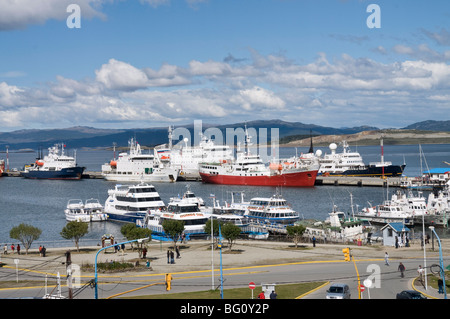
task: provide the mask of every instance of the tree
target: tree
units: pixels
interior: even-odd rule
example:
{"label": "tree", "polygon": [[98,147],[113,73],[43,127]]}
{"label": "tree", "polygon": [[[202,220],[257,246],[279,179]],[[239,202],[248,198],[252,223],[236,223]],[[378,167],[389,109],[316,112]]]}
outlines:
{"label": "tree", "polygon": [[22,223],[18,226],[14,227],[10,230],[10,238],[16,239],[20,241],[24,247],[26,252],[27,255],[28,253],[28,249],[30,248],[33,241],[38,239],[40,236],[42,232],[40,229],[30,225]]}
{"label": "tree", "polygon": [[174,248],[176,247],[176,243],[177,241],[181,236],[184,231],[184,222],[185,221],[168,219],[163,221],[162,226],[164,231],[167,235],[167,236],[173,240],[174,244]]}
{"label": "tree", "polygon": [[[212,225],[213,227],[213,235],[211,236],[215,237],[215,240],[217,246],[217,239],[219,232],[219,222],[217,219],[213,219]],[[208,234],[211,235],[211,218],[210,220],[209,218],[204,227],[204,231]]]}
{"label": "tree", "polygon": [[[151,230],[147,228],[143,228],[139,227],[132,223],[124,224],[121,228],[121,232],[127,240],[136,240],[146,238],[150,241],[152,232]],[[139,258],[141,258],[143,249],[146,244],[146,242],[140,242],[138,241],[137,243]]]}
{"label": "tree", "polygon": [[306,229],[306,227],[302,225],[296,225],[292,226],[287,226],[286,228],[288,235],[288,236],[292,237],[295,244],[295,248],[299,247],[298,246],[298,243],[300,240],[303,234]]}
{"label": "tree", "polygon": [[79,240],[88,233],[88,224],[84,222],[72,221],[66,224],[60,233],[61,236],[65,239],[72,239],[75,243],[78,252],[79,250]]}
{"label": "tree", "polygon": [[237,239],[241,232],[241,228],[238,226],[234,224],[230,223],[226,223],[222,225],[221,226],[221,232],[224,238],[227,239],[229,248],[230,252],[233,242]]}

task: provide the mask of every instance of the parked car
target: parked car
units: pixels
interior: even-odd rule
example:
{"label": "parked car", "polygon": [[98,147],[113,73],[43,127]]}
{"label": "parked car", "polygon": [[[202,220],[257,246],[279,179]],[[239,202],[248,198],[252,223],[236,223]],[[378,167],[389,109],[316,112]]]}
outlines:
{"label": "parked car", "polygon": [[396,299],[427,299],[424,295],[417,291],[413,290],[405,290],[396,294]]}
{"label": "parked car", "polygon": [[349,287],[347,284],[337,283],[331,285],[327,291],[326,299],[350,299],[351,295]]}

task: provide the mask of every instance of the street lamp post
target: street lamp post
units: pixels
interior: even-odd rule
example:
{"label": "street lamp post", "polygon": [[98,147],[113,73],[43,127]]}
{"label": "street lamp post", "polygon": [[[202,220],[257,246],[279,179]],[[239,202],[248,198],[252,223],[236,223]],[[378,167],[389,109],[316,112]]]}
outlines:
{"label": "street lamp post", "polygon": [[132,240],[116,244],[115,244],[101,248],[96,254],[95,259],[95,280],[94,278],[95,284],[94,283],[95,291],[95,299],[98,299],[98,281],[97,262],[97,258],[100,252],[108,248],[114,247],[120,245],[135,242],[141,242],[145,240],[149,239],[149,237],[145,238],[144,238]]}
{"label": "street lamp post", "polygon": [[447,299],[446,289],[445,278],[444,266],[443,259],[442,248],[440,239],[434,229],[434,225],[429,227],[435,235],[438,241],[439,247],[439,252],[440,258],[439,256],[440,268],[440,273],[443,284],[444,294],[444,299]]}

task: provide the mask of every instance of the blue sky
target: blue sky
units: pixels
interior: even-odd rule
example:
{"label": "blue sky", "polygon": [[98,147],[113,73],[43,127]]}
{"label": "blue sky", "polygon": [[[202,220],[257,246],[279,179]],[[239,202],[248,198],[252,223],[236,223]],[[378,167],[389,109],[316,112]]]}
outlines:
{"label": "blue sky", "polygon": [[[28,128],[57,128],[81,125],[108,128],[129,128],[191,124],[197,119],[207,123],[229,123],[257,119],[277,119],[337,127],[367,125],[382,127],[401,127],[423,120],[447,120],[450,107],[450,1],[289,0],[17,0],[0,2],[0,132]],[[81,7],[81,28],[68,28],[66,21],[70,14],[66,9],[71,3]],[[372,14],[366,10],[371,3],[379,5],[381,28],[368,28],[366,20]]]}

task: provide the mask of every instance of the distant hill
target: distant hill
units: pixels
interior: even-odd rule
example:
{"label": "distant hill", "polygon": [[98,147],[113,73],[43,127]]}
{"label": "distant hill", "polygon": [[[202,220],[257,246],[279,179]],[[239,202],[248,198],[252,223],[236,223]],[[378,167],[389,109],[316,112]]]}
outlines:
{"label": "distant hill", "polygon": [[405,129],[425,130],[428,131],[450,131],[450,120],[444,121],[440,121],[428,120],[426,121],[418,122],[410,125],[404,128]]}
{"label": "distant hill", "polygon": [[[115,142],[118,147],[127,146],[130,138],[135,137],[142,146],[154,146],[168,142],[168,127],[125,129],[102,129],[84,126],[77,126],[72,128],[54,129],[31,129],[0,133],[0,152],[4,151],[8,144],[10,150],[30,149],[35,150],[48,147],[56,143],[65,142],[68,149],[93,148],[100,148],[111,147]],[[271,128],[278,128],[280,140],[284,143],[297,141],[310,136],[329,136],[350,135],[365,132],[374,132],[381,131],[377,128],[369,126],[347,127],[335,128],[297,122],[289,122],[276,119],[272,120],[260,120],[220,125],[202,124],[203,131],[212,127],[220,129],[225,139],[227,128],[243,128],[245,124],[250,128],[258,129],[266,127],[269,140]],[[434,131],[438,130],[450,131],[450,121],[425,121],[409,125],[406,129]],[[193,138],[194,124],[179,127],[187,128]]]}

